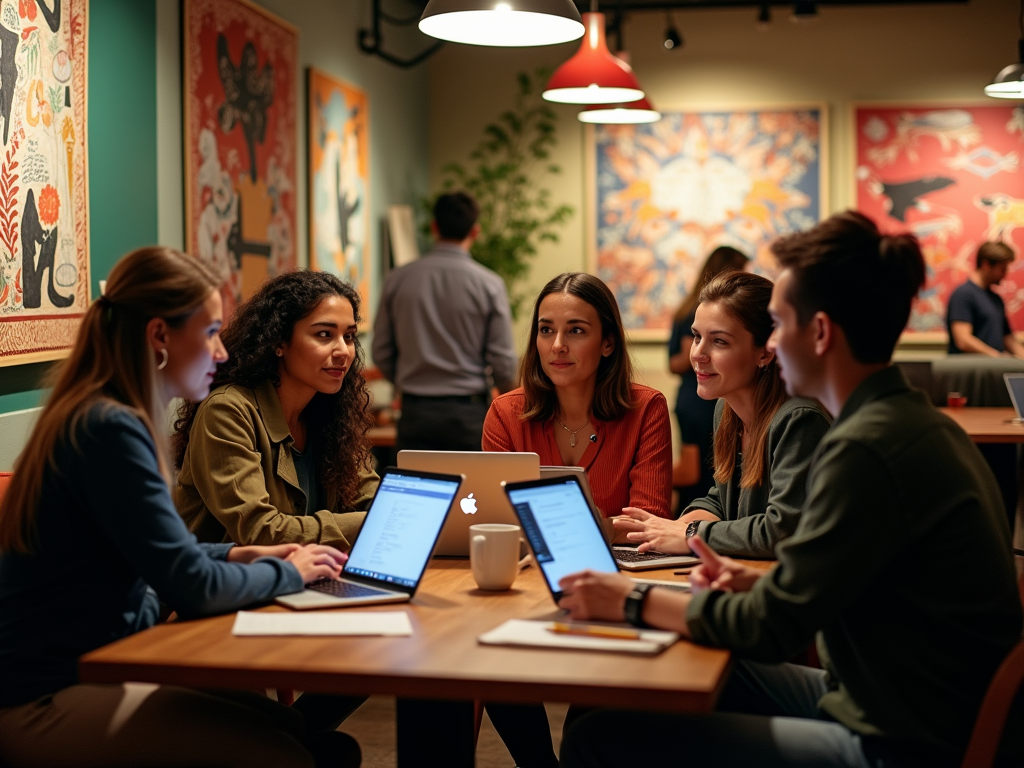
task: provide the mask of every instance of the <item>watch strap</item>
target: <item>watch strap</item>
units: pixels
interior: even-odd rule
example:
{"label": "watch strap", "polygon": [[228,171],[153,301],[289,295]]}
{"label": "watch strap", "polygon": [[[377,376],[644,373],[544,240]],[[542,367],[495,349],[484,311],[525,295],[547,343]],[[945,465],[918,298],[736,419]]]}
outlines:
{"label": "watch strap", "polygon": [[624,616],[626,621],[632,625],[641,628],[646,628],[648,625],[644,622],[642,617],[643,609],[647,594],[653,585],[645,583],[636,583],[631,592],[627,595],[624,606]]}

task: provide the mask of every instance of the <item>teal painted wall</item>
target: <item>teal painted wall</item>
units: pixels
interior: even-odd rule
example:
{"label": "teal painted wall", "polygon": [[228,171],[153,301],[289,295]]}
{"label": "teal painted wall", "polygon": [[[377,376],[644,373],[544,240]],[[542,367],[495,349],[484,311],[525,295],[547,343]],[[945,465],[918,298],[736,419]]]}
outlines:
{"label": "teal painted wall", "polygon": [[[99,295],[98,280],[104,279],[120,256],[134,248],[158,242],[156,79],[156,0],[92,0],[89,9],[88,140],[89,147],[90,251],[92,296]],[[40,381],[52,365],[47,363],[0,368],[0,414],[37,406],[41,398]]]}

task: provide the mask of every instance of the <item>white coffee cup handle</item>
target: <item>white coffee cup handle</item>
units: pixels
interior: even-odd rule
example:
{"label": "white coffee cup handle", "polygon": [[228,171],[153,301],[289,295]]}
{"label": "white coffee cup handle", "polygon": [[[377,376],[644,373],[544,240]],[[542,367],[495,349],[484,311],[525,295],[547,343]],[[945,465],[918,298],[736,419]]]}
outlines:
{"label": "white coffee cup handle", "polygon": [[480,559],[483,555],[482,549],[486,542],[486,537],[482,535],[476,535],[472,537],[471,544],[471,559],[483,563]]}

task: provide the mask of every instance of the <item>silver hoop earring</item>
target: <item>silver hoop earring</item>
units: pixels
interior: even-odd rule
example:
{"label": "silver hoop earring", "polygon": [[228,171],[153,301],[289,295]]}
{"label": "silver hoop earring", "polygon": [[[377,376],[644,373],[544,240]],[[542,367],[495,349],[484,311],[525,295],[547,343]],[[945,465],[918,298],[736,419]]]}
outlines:
{"label": "silver hoop earring", "polygon": [[165,369],[168,363],[169,359],[169,354],[166,348],[158,350],[162,355],[162,358],[156,367],[158,371]]}

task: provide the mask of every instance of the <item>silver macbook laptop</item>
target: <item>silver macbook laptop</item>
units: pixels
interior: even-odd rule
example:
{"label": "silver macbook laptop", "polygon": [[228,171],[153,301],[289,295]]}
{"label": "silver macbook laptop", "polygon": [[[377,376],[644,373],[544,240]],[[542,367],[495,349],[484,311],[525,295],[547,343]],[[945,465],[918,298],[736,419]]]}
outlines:
{"label": "silver macbook laptop", "polygon": [[518,481],[536,479],[540,476],[538,455],[534,453],[439,451],[406,451],[398,452],[398,468],[464,475],[465,479],[459,495],[459,503],[447,520],[435,551],[435,555],[465,557],[469,556],[469,526],[478,523],[517,523],[517,519],[501,486],[502,481]]}
{"label": "silver macbook laptop", "polygon": [[1024,423],[1024,416],[1022,416],[1022,407],[1024,407],[1024,373],[1004,373],[1003,378],[1011,399],[1011,401],[1016,413],[1016,417],[1012,421],[1015,423]]}
{"label": "silver macbook laptop", "polygon": [[304,591],[276,598],[276,602],[294,609],[326,608],[408,601],[415,594],[450,509],[458,495],[463,478],[458,475],[430,473],[389,468],[385,472],[343,569],[341,581],[326,579],[309,584]]}

